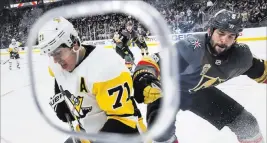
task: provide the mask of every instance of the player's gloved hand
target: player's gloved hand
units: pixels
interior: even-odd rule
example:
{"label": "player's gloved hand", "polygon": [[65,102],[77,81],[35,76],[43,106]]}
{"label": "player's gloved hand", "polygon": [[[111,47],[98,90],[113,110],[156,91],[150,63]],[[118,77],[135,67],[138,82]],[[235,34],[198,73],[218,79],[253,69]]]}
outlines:
{"label": "player's gloved hand", "polygon": [[153,102],[159,98],[161,97],[161,93],[162,93],[161,89],[160,85],[161,87],[160,81],[151,73],[140,70],[141,71],[135,71],[135,73],[133,75],[133,86],[135,90],[134,95],[135,100],[139,103],[143,103],[148,104]]}
{"label": "player's gloved hand", "polygon": [[122,42],[121,39],[114,39],[116,43],[121,43]]}
{"label": "player's gloved hand", "polygon": [[[147,104],[154,102],[156,100],[161,97],[161,94],[162,92],[159,86],[153,82],[150,83],[152,84],[145,87],[143,92],[144,98],[144,103]],[[156,80],[155,82],[157,82]]]}
{"label": "player's gloved hand", "polygon": [[124,53],[128,51],[127,48],[128,47],[122,46],[121,49]]}
{"label": "player's gloved hand", "polygon": [[129,54],[124,57],[124,58],[126,62],[130,63],[134,63],[134,58]]}
{"label": "player's gloved hand", "polygon": [[[68,107],[68,106],[65,101],[64,96],[62,93],[59,93],[50,98],[50,102],[49,103],[52,108],[53,108],[56,113],[57,117],[64,122],[68,122],[67,117],[66,119],[66,114],[70,117],[70,121],[74,121],[75,120],[71,113],[69,108]],[[68,90],[64,90],[65,94],[71,94]]]}

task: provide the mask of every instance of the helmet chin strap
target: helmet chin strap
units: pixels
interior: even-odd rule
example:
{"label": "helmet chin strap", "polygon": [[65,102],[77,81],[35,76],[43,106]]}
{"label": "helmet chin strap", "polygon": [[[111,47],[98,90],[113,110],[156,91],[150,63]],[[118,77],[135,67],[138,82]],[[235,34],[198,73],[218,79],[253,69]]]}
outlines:
{"label": "helmet chin strap", "polygon": [[81,46],[79,46],[79,47],[76,51],[73,47],[72,50],[75,54],[76,52],[76,66],[80,61],[79,51],[81,50]]}

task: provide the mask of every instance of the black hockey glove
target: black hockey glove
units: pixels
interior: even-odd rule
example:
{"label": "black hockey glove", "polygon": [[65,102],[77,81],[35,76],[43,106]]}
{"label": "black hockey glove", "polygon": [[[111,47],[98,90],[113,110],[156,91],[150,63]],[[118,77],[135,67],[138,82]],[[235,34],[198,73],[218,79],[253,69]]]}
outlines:
{"label": "black hockey glove", "polygon": [[134,96],[135,100],[139,103],[143,103],[148,104],[153,102],[159,98],[161,97],[161,85],[160,81],[151,73],[143,71],[145,70],[139,70],[141,71],[136,71],[133,76],[133,85],[135,92],[134,91]]}
{"label": "black hockey glove", "polygon": [[14,57],[18,54],[16,53],[13,53],[11,54],[13,58]]}
{"label": "black hockey glove", "polygon": [[[56,113],[57,117],[64,122],[68,122],[67,117],[66,119],[66,114],[70,117],[70,121],[74,121],[75,120],[72,114],[71,113],[69,108],[65,101],[64,96],[62,93],[59,93],[50,98],[50,103],[49,103],[52,108],[53,108]],[[67,90],[65,90],[64,93],[67,94],[71,95],[71,93]]]}
{"label": "black hockey glove", "polygon": [[126,46],[122,46],[120,49],[124,52],[128,51],[128,47]]}

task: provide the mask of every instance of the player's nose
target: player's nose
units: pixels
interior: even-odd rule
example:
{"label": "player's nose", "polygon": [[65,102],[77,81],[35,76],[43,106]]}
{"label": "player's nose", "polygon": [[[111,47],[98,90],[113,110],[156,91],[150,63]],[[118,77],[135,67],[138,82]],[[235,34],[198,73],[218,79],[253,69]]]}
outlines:
{"label": "player's nose", "polygon": [[227,41],[227,35],[223,35],[225,36],[220,37],[220,44],[225,44]]}

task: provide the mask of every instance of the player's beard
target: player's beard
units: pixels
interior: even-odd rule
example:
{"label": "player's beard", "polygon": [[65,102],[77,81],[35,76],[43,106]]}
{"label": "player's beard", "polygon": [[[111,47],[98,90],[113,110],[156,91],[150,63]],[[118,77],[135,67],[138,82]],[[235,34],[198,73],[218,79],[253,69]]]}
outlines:
{"label": "player's beard", "polygon": [[224,44],[215,44],[213,47],[217,54],[220,54],[224,52],[230,48],[226,45]]}
{"label": "player's beard", "polygon": [[212,40],[211,39],[210,44],[213,54],[217,55],[221,55],[225,53],[226,53],[227,50],[230,49],[231,46],[227,46],[226,44],[220,44],[216,43]]}

